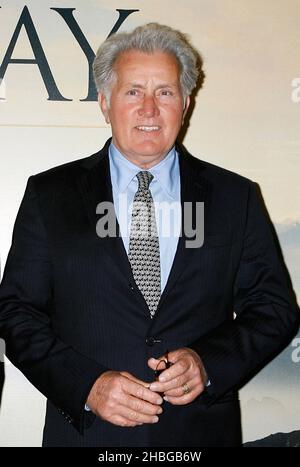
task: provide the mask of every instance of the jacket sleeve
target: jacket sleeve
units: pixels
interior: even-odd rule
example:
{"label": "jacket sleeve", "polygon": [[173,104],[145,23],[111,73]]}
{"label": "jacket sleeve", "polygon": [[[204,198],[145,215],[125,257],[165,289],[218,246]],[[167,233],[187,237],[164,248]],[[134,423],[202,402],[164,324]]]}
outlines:
{"label": "jacket sleeve", "polygon": [[238,389],[286,346],[298,329],[299,321],[299,310],[291,289],[288,284],[287,275],[272,230],[271,224],[265,211],[261,197],[255,184],[250,182],[249,189],[246,222],[244,231],[242,251],[233,289],[233,310],[236,315],[235,319],[226,321],[190,346],[199,354],[202,359],[211,383],[207,393],[217,398],[232,389]]}
{"label": "jacket sleeve", "polygon": [[9,253],[3,278],[0,288],[0,335],[5,341],[7,356],[16,367],[20,369],[33,385],[51,401],[65,417],[68,422],[72,423],[82,433],[86,421],[84,410],[85,403],[90,390],[96,379],[106,370],[103,366],[78,352],[73,348],[62,341],[55,333],[51,325],[51,315],[53,311],[53,297],[51,256],[48,243],[46,230],[43,224],[37,196],[34,187],[34,176],[28,182],[24,197],[21,204],[14,227],[12,246]]}

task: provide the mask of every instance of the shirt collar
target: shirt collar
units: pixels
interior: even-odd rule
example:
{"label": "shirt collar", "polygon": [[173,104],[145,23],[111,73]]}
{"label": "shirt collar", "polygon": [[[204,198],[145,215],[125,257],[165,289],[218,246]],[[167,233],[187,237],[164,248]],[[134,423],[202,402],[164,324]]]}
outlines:
{"label": "shirt collar", "polygon": [[[142,169],[125,158],[112,142],[111,143],[109,149],[109,155],[112,177],[113,175],[115,188],[120,193],[125,192],[130,183],[137,174]],[[153,182],[157,181],[170,197],[176,199],[176,190],[177,184],[175,183],[178,172],[178,158],[174,145],[164,159],[150,169],[148,170],[154,177]]]}

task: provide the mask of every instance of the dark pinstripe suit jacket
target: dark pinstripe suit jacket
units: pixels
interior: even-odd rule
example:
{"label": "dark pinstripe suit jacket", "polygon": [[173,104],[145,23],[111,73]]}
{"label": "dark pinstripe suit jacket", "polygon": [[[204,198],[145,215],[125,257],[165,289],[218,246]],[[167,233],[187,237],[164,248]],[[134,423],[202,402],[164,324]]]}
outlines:
{"label": "dark pinstripe suit jacket", "polygon": [[[113,201],[108,160],[108,141],[103,149],[90,157],[61,166],[30,178],[16,221],[12,245],[0,291],[0,333],[6,340],[8,357],[48,399],[43,445],[50,446],[232,446],[241,443],[239,403],[236,389],[285,346],[298,327],[298,312],[285,278],[270,226],[254,183],[242,177],[192,157],[179,144],[181,187],[181,202],[205,202],[205,241],[201,249],[186,248],[184,235],[180,238],[173,266],[154,319],[150,319],[146,303],[136,286],[121,238],[99,238],[96,234],[96,205],[101,201]],[[190,405],[177,407],[164,402],[164,411],[158,424],[126,428],[117,427],[85,413],[84,405],[91,387],[99,375],[107,369],[126,370],[145,380],[153,381],[153,373],[147,366],[147,358],[187,345],[200,353],[211,381],[211,386]],[[233,309],[238,317],[233,320]]]}

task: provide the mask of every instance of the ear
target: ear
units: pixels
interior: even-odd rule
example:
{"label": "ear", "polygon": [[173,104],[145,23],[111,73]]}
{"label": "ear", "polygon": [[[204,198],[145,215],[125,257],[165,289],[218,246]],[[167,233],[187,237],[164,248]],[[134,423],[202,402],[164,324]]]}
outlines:
{"label": "ear", "polygon": [[110,124],[109,113],[109,109],[106,98],[102,92],[99,92],[98,95],[98,102],[103,115],[107,124]]}
{"label": "ear", "polygon": [[190,96],[187,96],[185,100],[185,105],[183,111],[182,122],[182,124],[187,113],[190,103]]}

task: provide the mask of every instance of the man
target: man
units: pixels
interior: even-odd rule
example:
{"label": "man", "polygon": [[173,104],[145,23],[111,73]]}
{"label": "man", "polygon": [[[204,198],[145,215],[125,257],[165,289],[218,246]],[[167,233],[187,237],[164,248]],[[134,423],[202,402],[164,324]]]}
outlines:
{"label": "man", "polygon": [[[100,152],[30,178],[17,219],[0,295],[0,329],[6,343],[8,357],[48,399],[44,436],[44,446],[238,446],[241,442],[240,416],[237,389],[288,343],[298,326],[298,311],[287,285],[267,219],[254,183],[242,177],[194,158],[176,140],[190,103],[190,95],[197,82],[197,54],[182,34],[165,26],[151,24],[137,28],[132,33],[112,35],[100,48],[95,59],[94,70],[101,110],[112,129],[112,137]],[[164,220],[158,214],[160,203],[179,204],[182,209],[174,209],[170,235],[163,235]],[[196,239],[203,228],[203,218],[197,215],[204,202],[204,243]],[[122,210],[123,195],[129,204],[127,219]],[[155,382],[155,370],[162,370],[159,379]],[[109,202],[114,203],[114,211],[109,210]],[[109,235],[104,234],[107,222]],[[117,218],[115,233],[112,227]]]}

